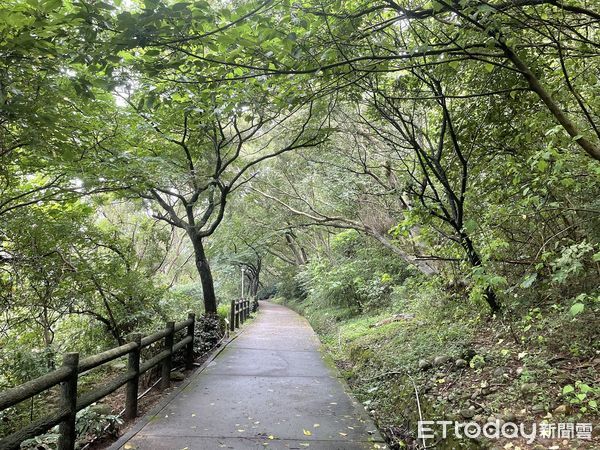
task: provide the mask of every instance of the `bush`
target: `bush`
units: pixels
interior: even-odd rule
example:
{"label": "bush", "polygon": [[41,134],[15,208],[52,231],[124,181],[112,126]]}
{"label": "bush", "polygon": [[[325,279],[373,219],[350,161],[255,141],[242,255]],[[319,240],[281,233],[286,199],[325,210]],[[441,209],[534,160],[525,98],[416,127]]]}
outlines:
{"label": "bush", "polygon": [[264,300],[275,296],[278,292],[277,285],[269,285],[259,290],[256,296],[258,300]]}
{"label": "bush", "polygon": [[201,355],[211,350],[217,344],[224,334],[225,326],[224,317],[219,314],[216,316],[203,316],[196,320],[195,335],[195,353]]}
{"label": "bush", "polygon": [[[101,437],[108,436],[116,436],[118,431],[118,426],[123,423],[121,418],[100,405],[92,405],[80,411],[77,415],[76,426],[77,439],[75,448],[79,449]],[[49,432],[31,439],[24,441],[21,445],[21,450],[49,450],[57,448],[59,436],[58,431],[58,425]]]}

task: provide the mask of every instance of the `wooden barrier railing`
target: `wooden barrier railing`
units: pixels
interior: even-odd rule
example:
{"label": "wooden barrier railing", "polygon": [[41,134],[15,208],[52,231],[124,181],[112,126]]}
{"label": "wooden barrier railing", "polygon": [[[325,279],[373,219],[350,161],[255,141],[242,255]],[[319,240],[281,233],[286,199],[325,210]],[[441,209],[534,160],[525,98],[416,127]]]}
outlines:
{"label": "wooden barrier railing", "polygon": [[[59,411],[35,422],[25,428],[5,437],[0,440],[0,450],[17,450],[22,442],[44,433],[59,424],[58,450],[71,450],[75,449],[76,433],[75,423],[77,412],[100,400],[126,384],[126,395],[125,418],[136,418],[138,411],[138,390],[140,375],[161,363],[161,389],[169,386],[173,355],[180,350],[185,350],[185,366],[190,370],[193,366],[193,357],[195,314],[190,313],[187,320],[178,323],[167,322],[165,329],[143,338],[138,332],[131,335],[128,343],[81,360],[78,353],[68,353],[64,357],[62,366],[54,371],[16,387],[0,393],[0,412],[60,384],[60,400]],[[77,387],[79,375],[112,361],[128,354],[128,367],[125,373],[85,394],[78,396]],[[164,348],[159,354],[144,362],[140,360],[141,350],[161,340],[164,339]],[[186,336],[175,344],[175,333],[186,328]]]}
{"label": "wooden barrier railing", "polygon": [[233,331],[246,321],[245,320],[249,318],[251,312],[252,304],[251,299],[240,299],[231,301],[230,310],[230,314],[229,323],[230,331]]}

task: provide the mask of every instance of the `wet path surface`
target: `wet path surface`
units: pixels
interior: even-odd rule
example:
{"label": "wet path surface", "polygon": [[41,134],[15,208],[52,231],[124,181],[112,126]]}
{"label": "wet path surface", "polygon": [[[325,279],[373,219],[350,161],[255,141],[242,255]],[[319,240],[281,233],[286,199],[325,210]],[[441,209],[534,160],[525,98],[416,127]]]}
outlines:
{"label": "wet path surface", "polygon": [[318,338],[306,320],[288,308],[262,301],[260,313],[202,372],[195,374],[189,384],[172,395],[169,403],[153,416],[142,420],[142,426],[137,426],[112,448],[161,450],[248,449],[338,449],[343,450],[385,448],[379,434],[361,406],[346,393],[336,370],[328,366],[323,359]]}

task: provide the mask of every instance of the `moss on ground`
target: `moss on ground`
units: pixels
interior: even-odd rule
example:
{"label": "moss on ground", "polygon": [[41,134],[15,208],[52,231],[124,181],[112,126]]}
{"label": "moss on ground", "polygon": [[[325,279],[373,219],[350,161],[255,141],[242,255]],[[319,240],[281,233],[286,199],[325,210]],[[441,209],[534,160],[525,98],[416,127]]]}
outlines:
{"label": "moss on ground", "polygon": [[[423,417],[428,420],[475,420],[483,424],[491,418],[526,424],[534,422],[590,422],[597,425],[600,391],[597,385],[597,374],[600,363],[597,333],[598,328],[597,311],[589,311],[586,317],[573,317],[556,310],[554,305],[539,305],[505,313],[499,319],[476,313],[466,305],[444,303],[424,288],[420,293],[401,296],[389,307],[352,317],[345,309],[305,301],[277,299],[305,316],[319,335],[327,352],[333,359],[355,395],[370,413],[393,448],[417,448],[416,430],[418,417],[415,386],[418,391]],[[557,439],[536,441],[529,445],[522,441],[464,440],[447,439],[437,443],[437,448],[557,448],[592,448],[599,443],[596,436],[594,441]]]}

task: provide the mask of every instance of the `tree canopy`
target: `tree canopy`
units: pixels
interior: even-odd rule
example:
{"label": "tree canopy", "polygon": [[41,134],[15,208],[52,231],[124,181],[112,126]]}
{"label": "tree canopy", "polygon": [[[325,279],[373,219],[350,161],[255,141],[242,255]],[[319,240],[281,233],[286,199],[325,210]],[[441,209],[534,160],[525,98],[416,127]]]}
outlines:
{"label": "tree canopy", "polygon": [[[21,362],[1,365],[0,386],[17,384],[32,374],[29,357],[45,368],[53,366],[56,352],[77,347],[72,337],[83,336],[80,346],[91,351],[121,342],[133,329],[147,329],[184,308],[217,315],[233,296],[240,296],[240,267],[250,296],[278,295],[348,308],[349,314],[367,314],[413,283],[438,292],[445,309],[468,308],[474,316],[521,317],[528,302],[551,301],[559,310],[597,311],[600,266],[600,14],[594,0],[301,0],[180,1],[176,0],[5,0],[0,6],[0,292],[2,358]],[[40,354],[14,356],[24,343]]]}

